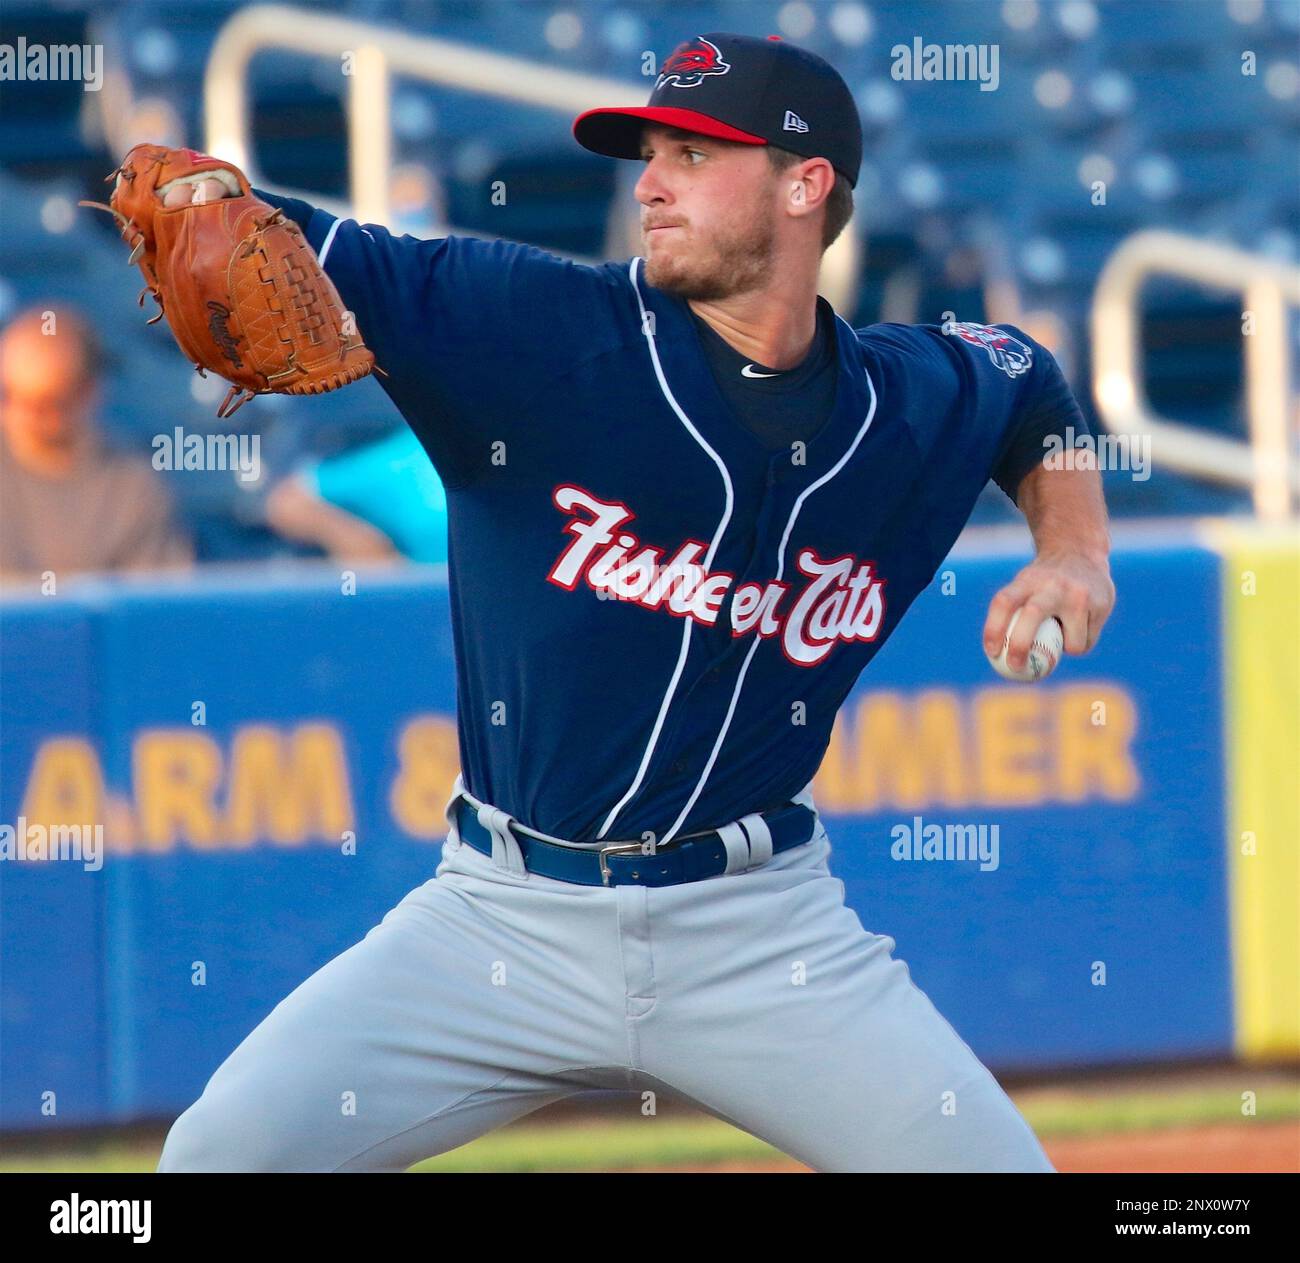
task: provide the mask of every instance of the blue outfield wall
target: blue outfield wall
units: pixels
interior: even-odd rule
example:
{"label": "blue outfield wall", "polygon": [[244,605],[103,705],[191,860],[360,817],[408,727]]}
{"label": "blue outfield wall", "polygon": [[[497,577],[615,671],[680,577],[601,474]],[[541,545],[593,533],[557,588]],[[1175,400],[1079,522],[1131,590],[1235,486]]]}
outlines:
{"label": "blue outfield wall", "polygon": [[[363,577],[355,594],[342,591],[337,573],[317,570],[176,584],[86,582],[55,598],[0,604],[0,823],[104,822],[103,866],[26,859],[0,863],[0,1128],[19,1129],[174,1116],[195,1098],[218,1063],[298,982],[365,934],[409,889],[433,876],[457,763],[448,597],[438,569]],[[848,698],[814,791],[834,843],[833,867],[867,929],[892,936],[913,977],[983,1060],[998,1069],[1097,1064],[1230,1053],[1233,1042],[1227,917],[1219,558],[1201,548],[1123,547],[1113,559],[1119,603],[1099,648],[1035,687],[999,682],[983,657],[979,635],[988,601],[1026,557],[956,553]],[[893,859],[894,840],[919,822],[997,825],[997,864]]]}
{"label": "blue outfield wall", "polygon": [[[978,864],[907,862],[891,859],[891,830],[913,816],[897,809],[831,820],[836,867],[866,928],[893,936],[916,981],[987,1063],[1007,1068],[1090,1065],[1229,1053],[1232,1020],[1226,871],[1218,557],[1200,550],[1118,551],[1112,565],[1119,600],[1097,649],[1083,658],[1069,658],[1039,686],[995,682],[978,640],[989,602],[1022,561],[952,560],[957,592],[947,598],[932,584],[856,688],[869,699],[876,690],[956,692],[962,700],[1016,698],[1032,708],[1011,727],[1010,761],[1030,774],[999,779],[978,805],[949,809],[928,801],[917,811],[925,823],[997,821],[1000,838],[998,869],[983,872]],[[1098,775],[1072,765],[1097,700],[1106,701],[1112,742],[1082,761]],[[850,752],[857,767],[874,758],[869,742]],[[820,774],[814,788],[820,806],[828,800]]]}

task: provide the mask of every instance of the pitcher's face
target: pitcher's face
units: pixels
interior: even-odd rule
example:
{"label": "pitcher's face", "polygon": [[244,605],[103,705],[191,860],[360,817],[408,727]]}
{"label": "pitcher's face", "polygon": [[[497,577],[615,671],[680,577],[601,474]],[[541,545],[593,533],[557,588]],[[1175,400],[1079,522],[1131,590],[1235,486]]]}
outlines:
{"label": "pitcher's face", "polygon": [[769,277],[773,259],[779,189],[783,183],[772,169],[762,146],[721,140],[650,123],[643,128],[641,153],[644,169],[634,191],[642,207],[641,218],[646,281],[652,285],[686,299],[715,301],[762,286]]}

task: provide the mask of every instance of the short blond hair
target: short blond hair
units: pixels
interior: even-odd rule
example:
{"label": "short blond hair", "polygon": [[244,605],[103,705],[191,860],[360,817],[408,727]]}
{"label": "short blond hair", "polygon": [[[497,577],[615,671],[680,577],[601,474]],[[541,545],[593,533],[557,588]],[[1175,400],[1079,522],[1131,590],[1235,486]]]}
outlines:
{"label": "short blond hair", "polygon": [[[853,191],[847,179],[837,171],[835,182],[825,204],[825,215],[823,223],[822,247],[823,253],[838,238],[852,217],[854,209]],[[805,158],[790,151],[769,144],[764,146],[772,170],[778,174]]]}

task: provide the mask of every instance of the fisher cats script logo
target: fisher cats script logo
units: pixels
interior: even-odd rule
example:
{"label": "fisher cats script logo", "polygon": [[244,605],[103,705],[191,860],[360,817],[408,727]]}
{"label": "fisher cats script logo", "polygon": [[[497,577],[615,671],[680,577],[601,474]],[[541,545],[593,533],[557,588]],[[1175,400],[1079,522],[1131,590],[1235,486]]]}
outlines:
{"label": "fisher cats script logo", "polygon": [[[708,543],[688,539],[665,561],[663,550],[644,544],[631,531],[620,529],[635,516],[623,503],[604,501],[576,485],[562,484],[553,490],[553,503],[569,517],[563,529],[573,537],[547,575],[547,581],[573,592],[582,581],[600,594],[710,626],[717,623],[725,595],[736,577],[724,571],[707,572],[697,559],[708,553]],[[798,550],[794,564],[807,581],[794,591],[795,585],[774,580],[764,583],[745,582],[734,590],[729,614],[733,638],[753,633],[763,638],[778,637],[784,656],[796,666],[813,667],[822,662],[837,642],[874,641],[885,617],[884,582],[873,574],[873,564],[850,555],[824,560],[806,546]]]}

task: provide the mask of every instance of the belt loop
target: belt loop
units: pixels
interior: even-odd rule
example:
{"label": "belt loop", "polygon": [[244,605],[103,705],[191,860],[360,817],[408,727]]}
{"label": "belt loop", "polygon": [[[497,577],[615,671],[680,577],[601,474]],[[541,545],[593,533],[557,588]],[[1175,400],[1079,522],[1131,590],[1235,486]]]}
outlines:
{"label": "belt loop", "polygon": [[485,804],[477,810],[478,821],[492,836],[492,861],[495,867],[510,873],[527,876],[527,870],[517,841],[508,826],[512,819],[504,810]]}
{"label": "belt loop", "polygon": [[748,838],[748,848],[749,856],[748,867],[753,868],[766,864],[773,856],[773,842],[769,826],[760,813],[753,813],[740,819],[739,824],[744,830]]}
{"label": "belt loop", "polygon": [[458,771],[451,794],[444,811],[445,817],[448,824],[448,832],[443,844],[444,851],[449,848],[453,852],[461,847],[462,841],[459,832],[456,806],[464,791],[463,774]]}
{"label": "belt loop", "polygon": [[800,792],[791,799],[792,802],[807,807],[813,816],[811,840],[816,842],[825,832],[818,809],[813,798],[812,789],[813,782],[811,780]]}
{"label": "belt loop", "polygon": [[750,846],[740,822],[733,822],[719,827],[716,832],[723,842],[727,856],[726,874],[745,871],[750,865]]}

